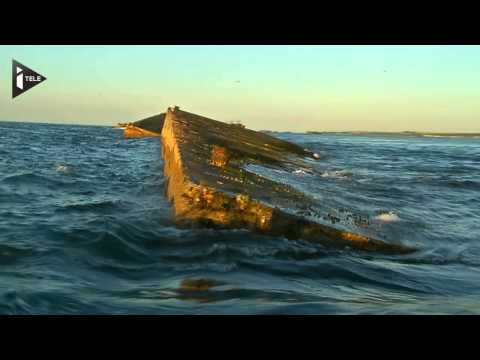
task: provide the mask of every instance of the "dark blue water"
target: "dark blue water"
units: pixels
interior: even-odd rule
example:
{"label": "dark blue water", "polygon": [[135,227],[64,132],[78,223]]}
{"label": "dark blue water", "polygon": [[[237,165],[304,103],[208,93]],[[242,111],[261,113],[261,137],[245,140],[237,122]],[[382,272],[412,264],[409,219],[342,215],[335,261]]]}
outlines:
{"label": "dark blue water", "polygon": [[[418,252],[405,256],[386,256],[346,250],[331,250],[316,244],[257,235],[243,231],[179,230],[173,225],[169,205],[165,199],[159,139],[124,140],[120,130],[100,127],[2,123],[0,128],[0,314],[114,314],[289,313],[354,314],[417,313],[480,314],[480,141],[475,139],[325,135],[277,134],[322,154],[323,160],[315,163],[315,172],[283,174],[284,180],[322,204],[316,210],[342,219],[337,226],[418,247]],[[205,291],[188,291],[179,287],[183,279],[209,279],[217,285]]]}

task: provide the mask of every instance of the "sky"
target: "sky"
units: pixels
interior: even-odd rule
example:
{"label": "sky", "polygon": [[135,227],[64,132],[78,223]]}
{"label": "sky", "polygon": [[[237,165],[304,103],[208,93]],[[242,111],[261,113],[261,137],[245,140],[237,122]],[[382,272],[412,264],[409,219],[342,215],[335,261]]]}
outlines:
{"label": "sky", "polygon": [[[33,46],[0,46],[0,120],[103,125],[134,121],[165,111],[168,106],[177,105],[184,110],[223,121],[240,121],[248,127],[257,130],[299,131],[414,131],[451,132],[480,132],[480,46],[366,46],[362,45],[314,46],[201,46]],[[12,58],[45,76],[47,80],[14,99],[11,98],[11,64]]]}

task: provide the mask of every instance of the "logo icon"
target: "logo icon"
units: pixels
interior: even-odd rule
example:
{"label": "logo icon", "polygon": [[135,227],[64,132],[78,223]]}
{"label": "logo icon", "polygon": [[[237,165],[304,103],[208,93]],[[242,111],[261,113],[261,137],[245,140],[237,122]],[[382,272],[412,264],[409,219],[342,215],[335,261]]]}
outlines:
{"label": "logo icon", "polygon": [[39,74],[33,70],[20,63],[15,60],[12,60],[12,99],[22,94],[47,79],[43,75]]}

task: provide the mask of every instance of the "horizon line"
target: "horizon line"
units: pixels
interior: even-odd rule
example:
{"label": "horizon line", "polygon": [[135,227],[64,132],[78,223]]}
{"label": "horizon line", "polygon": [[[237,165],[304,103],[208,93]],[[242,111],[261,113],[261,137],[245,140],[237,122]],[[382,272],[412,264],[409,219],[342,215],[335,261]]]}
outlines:
{"label": "horizon line", "polygon": [[[295,133],[302,134],[329,133],[372,134],[402,134],[406,135],[410,134],[427,135],[472,135],[480,136],[480,129],[478,132],[472,131],[458,131],[440,132],[430,131],[408,130],[397,131],[379,130],[307,130],[303,131],[285,130],[262,129],[260,130],[253,130],[260,132]],[[87,123],[55,122],[25,120],[8,120],[0,119],[0,122],[15,123],[49,125],[59,125],[82,126],[104,127],[117,128],[120,123],[114,124],[97,124]]]}

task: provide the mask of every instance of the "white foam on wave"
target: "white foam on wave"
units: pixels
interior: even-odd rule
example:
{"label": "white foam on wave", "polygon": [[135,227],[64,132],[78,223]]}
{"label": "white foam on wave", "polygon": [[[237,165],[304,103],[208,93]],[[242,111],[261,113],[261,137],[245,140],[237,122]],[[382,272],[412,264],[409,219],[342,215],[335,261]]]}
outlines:
{"label": "white foam on wave", "polygon": [[383,213],[376,216],[375,219],[380,221],[387,222],[394,222],[400,220],[400,218],[393,212],[389,212],[387,213]]}
{"label": "white foam on wave", "polygon": [[59,165],[56,167],[56,171],[59,172],[65,173],[69,171],[69,168],[65,165]]}
{"label": "white foam on wave", "polygon": [[300,175],[307,175],[307,172],[301,169],[299,169],[294,171],[293,170],[293,174]]}
{"label": "white foam on wave", "polygon": [[352,174],[350,171],[344,170],[340,170],[336,171],[326,171],[321,174],[321,177],[328,178],[336,178],[341,179],[348,178],[352,176]]}

